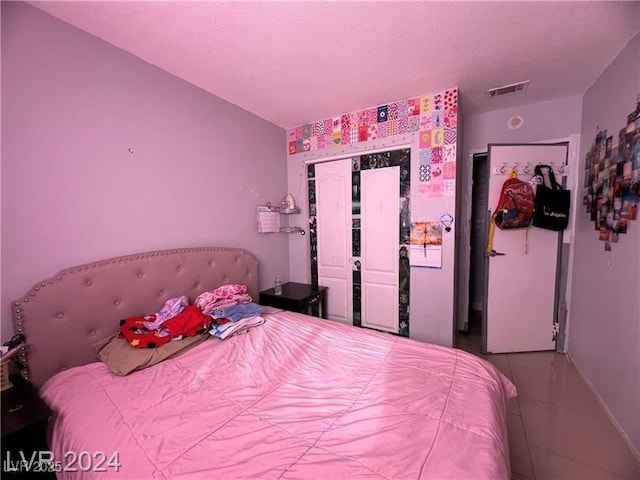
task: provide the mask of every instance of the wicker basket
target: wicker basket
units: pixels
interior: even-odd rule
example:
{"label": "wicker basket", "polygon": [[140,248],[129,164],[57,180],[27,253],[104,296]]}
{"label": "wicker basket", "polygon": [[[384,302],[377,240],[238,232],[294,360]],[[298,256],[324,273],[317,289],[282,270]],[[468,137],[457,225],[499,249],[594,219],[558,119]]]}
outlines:
{"label": "wicker basket", "polygon": [[1,386],[0,390],[3,391],[8,389],[13,386],[10,380],[9,375],[9,365],[10,359],[5,359],[0,362],[1,371],[0,386]]}

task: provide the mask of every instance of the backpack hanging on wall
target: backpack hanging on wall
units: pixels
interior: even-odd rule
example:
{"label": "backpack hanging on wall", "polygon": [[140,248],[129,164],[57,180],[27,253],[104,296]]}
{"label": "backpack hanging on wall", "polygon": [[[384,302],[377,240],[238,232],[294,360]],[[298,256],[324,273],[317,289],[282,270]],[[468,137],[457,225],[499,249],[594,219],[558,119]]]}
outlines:
{"label": "backpack hanging on wall", "polygon": [[[534,210],[534,195],[533,190],[530,184],[517,178],[515,171],[511,171],[508,178],[504,183],[502,187],[498,203],[491,218],[491,222],[489,228],[489,239],[487,247],[487,253],[492,256],[498,254],[493,249],[493,239],[496,226],[502,230],[515,229],[525,229],[531,224]],[[525,231],[525,243],[524,248],[526,254],[527,246],[526,229]]]}
{"label": "backpack hanging on wall", "polygon": [[[536,188],[535,203],[535,207],[533,217],[533,225],[536,227],[556,231],[561,231],[567,228],[568,224],[570,209],[570,191],[565,189],[556,181],[552,167],[548,165],[536,165],[535,169],[535,173],[540,179]],[[547,171],[547,177],[543,172]]]}

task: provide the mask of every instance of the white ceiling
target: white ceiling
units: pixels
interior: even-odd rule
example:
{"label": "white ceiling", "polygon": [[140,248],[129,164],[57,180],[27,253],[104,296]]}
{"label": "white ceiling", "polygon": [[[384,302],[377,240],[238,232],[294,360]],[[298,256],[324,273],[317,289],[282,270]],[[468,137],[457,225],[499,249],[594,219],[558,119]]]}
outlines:
{"label": "white ceiling", "polygon": [[[477,113],[583,93],[640,29],[640,2],[452,2],[309,1],[135,2],[53,2],[31,1],[33,5],[222,98],[284,128],[458,85],[463,113]],[[489,100],[484,93],[487,88],[531,79],[528,92]]]}

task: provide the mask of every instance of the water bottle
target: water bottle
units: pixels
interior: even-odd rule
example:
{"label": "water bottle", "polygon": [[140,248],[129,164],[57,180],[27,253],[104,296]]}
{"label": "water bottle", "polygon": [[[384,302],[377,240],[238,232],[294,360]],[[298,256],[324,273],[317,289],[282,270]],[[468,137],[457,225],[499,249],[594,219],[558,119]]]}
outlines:
{"label": "water bottle", "polygon": [[274,291],[275,295],[282,295],[282,285],[280,280],[278,276],[277,275],[274,281]]}

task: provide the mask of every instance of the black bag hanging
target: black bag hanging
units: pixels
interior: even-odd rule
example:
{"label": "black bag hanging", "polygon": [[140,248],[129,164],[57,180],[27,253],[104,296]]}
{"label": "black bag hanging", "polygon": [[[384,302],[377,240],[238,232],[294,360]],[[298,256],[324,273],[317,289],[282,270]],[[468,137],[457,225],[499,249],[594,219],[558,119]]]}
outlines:
{"label": "black bag hanging", "polygon": [[[536,165],[534,173],[542,179],[536,189],[533,218],[533,226],[540,228],[556,231],[563,231],[568,225],[570,206],[570,191],[562,188],[556,181],[552,167],[548,165]],[[545,176],[542,170],[546,170],[548,176]],[[547,186],[547,177],[549,181],[550,186]]]}

